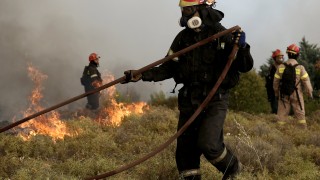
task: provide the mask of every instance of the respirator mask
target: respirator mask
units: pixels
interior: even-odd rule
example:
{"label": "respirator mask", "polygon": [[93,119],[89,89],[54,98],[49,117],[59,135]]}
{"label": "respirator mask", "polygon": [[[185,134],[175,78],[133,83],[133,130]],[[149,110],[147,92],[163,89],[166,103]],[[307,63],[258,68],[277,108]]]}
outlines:
{"label": "respirator mask", "polygon": [[199,14],[197,6],[189,6],[187,7],[182,7],[181,9],[182,13],[182,17],[180,19],[179,23],[181,27],[187,27],[194,30],[202,26],[202,21]]}

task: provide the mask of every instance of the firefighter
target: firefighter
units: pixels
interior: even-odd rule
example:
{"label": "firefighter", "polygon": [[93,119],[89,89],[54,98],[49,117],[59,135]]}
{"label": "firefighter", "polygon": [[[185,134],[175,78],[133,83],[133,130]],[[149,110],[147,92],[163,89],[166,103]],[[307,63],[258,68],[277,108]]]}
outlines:
{"label": "firefighter", "polygon": [[278,101],[276,98],[273,88],[274,74],[275,76],[276,71],[280,64],[282,64],[284,60],[284,54],[278,49],[276,49],[276,50],[272,52],[272,58],[274,61],[275,62],[270,65],[268,75],[265,77],[266,81],[265,87],[266,87],[268,99],[269,102],[271,107],[271,111],[273,114],[277,114],[278,105]]}
{"label": "firefighter", "polygon": [[[287,47],[286,53],[289,59],[285,63],[280,65],[275,73],[273,87],[274,87],[275,95],[278,100],[278,121],[279,125],[285,125],[288,121],[288,115],[292,106],[295,118],[297,119],[297,123],[301,128],[306,129],[307,127],[307,123],[305,117],[305,111],[303,93],[302,88],[302,84],[306,90],[309,97],[313,98],[312,94],[313,88],[312,88],[309,76],[303,65],[298,64],[297,59],[299,57],[300,49],[297,45],[293,44]],[[294,92],[290,95],[283,95],[280,90],[280,85],[286,87],[286,82],[282,81],[285,70],[287,68],[285,64],[291,65],[295,67],[295,77],[294,82],[295,88]]]}
{"label": "firefighter", "polygon": [[[183,87],[179,90],[178,99],[178,107],[180,112],[178,126],[178,131],[192,115],[208,94],[215,84],[226,64],[230,53],[234,44],[237,42],[240,48],[234,61],[226,77],[212,99],[207,106],[182,135],[177,139],[176,162],[180,179],[188,180],[195,179],[193,180],[201,179],[200,166],[200,156],[202,155],[223,174],[223,179],[232,178],[240,172],[241,163],[237,158],[224,143],[223,128],[224,123],[228,109],[228,105],[229,89],[233,87],[238,83],[240,73],[249,72],[253,66],[253,60],[250,53],[250,46],[245,41],[245,33],[242,31],[236,31],[233,35],[229,34],[207,44],[197,48],[178,57],[168,61],[141,74],[137,74],[136,70],[132,70],[124,71],[128,82],[135,82],[140,80],[156,82],[171,78],[178,84],[183,84]],[[182,15],[180,21],[180,25],[184,28],[175,38],[169,50],[167,55],[170,55],[183,49],[225,29],[220,23],[225,14],[215,9],[215,0],[180,0],[180,4]],[[238,38],[239,42],[234,40]]]}
{"label": "firefighter", "polygon": [[[81,82],[84,87],[86,93],[87,92],[94,90],[96,88],[100,87],[102,84],[102,80],[101,75],[97,68],[99,66],[99,62],[100,56],[96,53],[91,53],[89,56],[89,65],[84,68],[83,74],[81,78]],[[90,110],[97,110],[99,107],[99,101],[100,93],[98,92],[87,96],[87,101],[86,108]]]}

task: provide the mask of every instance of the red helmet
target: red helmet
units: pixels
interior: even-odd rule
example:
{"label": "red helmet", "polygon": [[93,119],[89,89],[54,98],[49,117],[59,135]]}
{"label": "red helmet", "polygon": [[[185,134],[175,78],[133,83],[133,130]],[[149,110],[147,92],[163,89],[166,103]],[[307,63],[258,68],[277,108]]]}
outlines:
{"label": "red helmet", "polygon": [[100,58],[100,55],[99,57],[97,53],[91,53],[89,56],[89,61],[91,61],[96,60]]}
{"label": "red helmet", "polygon": [[210,5],[216,2],[214,1],[216,0],[180,0],[179,5],[181,7],[185,7],[197,5],[206,4]]}
{"label": "red helmet", "polygon": [[278,56],[284,56],[284,54],[280,51],[282,50],[276,49],[274,52],[273,50],[272,57],[274,59]]}
{"label": "red helmet", "polygon": [[291,44],[291,45],[287,47],[287,51],[285,52],[295,54],[299,54],[300,50],[300,48],[295,44]]}

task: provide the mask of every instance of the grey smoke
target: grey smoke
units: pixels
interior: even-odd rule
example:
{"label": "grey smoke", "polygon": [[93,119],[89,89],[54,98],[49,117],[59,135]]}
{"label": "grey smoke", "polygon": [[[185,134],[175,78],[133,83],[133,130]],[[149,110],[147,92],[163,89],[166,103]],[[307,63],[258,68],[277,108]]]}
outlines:
{"label": "grey smoke", "polygon": [[[141,0],[137,1],[69,0],[30,0],[26,1],[12,0],[0,0],[0,56],[1,60],[0,120],[9,120],[16,115],[28,105],[27,98],[32,89],[32,82],[27,76],[26,64],[30,62],[48,77],[44,84],[44,94],[43,105],[47,107],[83,93],[83,89],[79,81],[83,68],[88,62],[87,57],[92,52],[98,52],[102,58],[99,70],[111,72],[117,78],[122,76],[124,70],[140,68],[164,57],[170,46],[175,36],[182,29],[177,25],[180,14],[178,0],[154,1]],[[240,1],[225,0],[217,2],[217,9],[222,10],[225,14],[222,24],[228,28],[239,24],[247,34],[247,41],[251,44],[256,70],[270,57],[271,51],[277,48],[284,50],[290,43],[298,43],[304,35],[312,43],[319,43],[319,37],[318,33],[319,21],[313,21],[318,17],[320,12],[316,8],[320,6],[320,1],[312,0],[303,2],[296,0],[282,2],[276,0],[264,1],[246,0]],[[168,95],[174,86],[173,80],[157,83],[146,83],[142,82],[116,86],[120,90],[125,92],[129,89],[140,93],[141,100],[148,100],[150,93],[162,90]],[[75,109],[83,106],[86,100],[82,99],[63,108]]]}

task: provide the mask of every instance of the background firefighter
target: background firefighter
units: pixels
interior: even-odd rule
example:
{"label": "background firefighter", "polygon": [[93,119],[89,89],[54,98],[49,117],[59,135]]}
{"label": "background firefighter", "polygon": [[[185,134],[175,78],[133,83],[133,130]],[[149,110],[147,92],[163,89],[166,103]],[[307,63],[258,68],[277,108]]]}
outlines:
{"label": "background firefighter", "polygon": [[[240,163],[236,156],[224,145],[223,127],[228,108],[228,98],[229,94],[228,90],[233,87],[238,83],[240,72],[247,72],[251,70],[253,66],[253,60],[250,53],[250,47],[245,41],[245,33],[241,31],[237,31],[233,35],[229,34],[180,56],[142,73],[137,75],[135,70],[129,70],[125,72],[127,78],[127,82],[135,82],[141,79],[144,81],[161,81],[166,79],[173,78],[177,84],[182,83],[183,87],[179,90],[178,99],[179,109],[180,113],[178,125],[179,130],[191,116],[199,105],[200,105],[216,82],[227,62],[230,53],[235,42],[240,46],[237,56],[232,65],[226,77],[215,95],[204,110],[177,140],[176,159],[179,175],[181,179],[201,179],[200,166],[200,156],[204,155],[206,159],[220,171],[224,174],[223,179],[231,178],[240,171]],[[180,0],[180,4],[182,15],[180,21],[180,25],[185,27],[175,38],[168,53],[170,55],[195,43],[225,29],[220,23],[224,16],[222,12],[214,9],[215,1],[184,0]]]}
{"label": "background firefighter", "polygon": [[265,86],[267,91],[268,101],[269,102],[271,107],[271,111],[273,114],[277,114],[278,105],[278,101],[275,95],[273,87],[274,76],[279,65],[283,63],[284,59],[284,54],[278,49],[276,49],[272,54],[272,58],[274,61],[275,62],[270,65],[268,74],[265,78],[266,82]]}
{"label": "background firefighter", "polygon": [[284,72],[286,67],[285,64],[280,65],[275,74],[273,87],[274,87],[275,94],[278,100],[278,122],[281,126],[288,122],[288,115],[292,106],[295,117],[298,121],[297,120],[298,125],[303,128],[307,128],[307,125],[305,117],[305,111],[303,94],[302,85],[304,86],[307,92],[308,96],[312,98],[312,91],[313,91],[310,80],[309,76],[305,69],[303,65],[298,65],[297,59],[299,56],[300,49],[297,45],[293,44],[288,46],[286,52],[289,58],[286,64],[292,65],[296,65],[295,70],[296,75],[295,84],[296,90],[290,95],[285,95],[280,93],[280,82],[284,87],[286,82],[281,81]]}
{"label": "background firefighter", "polygon": [[[102,85],[102,80],[101,75],[97,68],[99,65],[99,61],[100,57],[95,53],[91,53],[89,56],[89,65],[84,68],[83,74],[81,78],[81,84],[84,86],[85,92],[88,92]],[[87,96],[87,101],[86,108],[92,110],[97,110],[99,107],[99,103],[100,93],[98,92],[91,95]]]}

